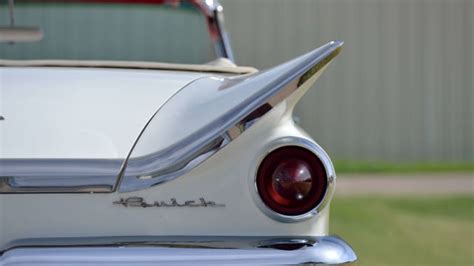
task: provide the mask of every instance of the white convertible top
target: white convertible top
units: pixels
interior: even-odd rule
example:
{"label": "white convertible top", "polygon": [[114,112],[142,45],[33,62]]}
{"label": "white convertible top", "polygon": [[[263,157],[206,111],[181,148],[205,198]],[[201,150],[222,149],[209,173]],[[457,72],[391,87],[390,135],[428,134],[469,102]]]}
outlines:
{"label": "white convertible top", "polygon": [[237,66],[229,60],[224,58],[220,58],[205,64],[181,64],[156,62],[134,61],[121,61],[75,60],[10,60],[0,59],[0,66],[15,67],[37,67],[41,66],[54,67],[85,67],[108,68],[122,68],[145,69],[170,70],[180,71],[201,72],[212,72],[236,74],[247,74],[257,72],[258,70],[252,67]]}

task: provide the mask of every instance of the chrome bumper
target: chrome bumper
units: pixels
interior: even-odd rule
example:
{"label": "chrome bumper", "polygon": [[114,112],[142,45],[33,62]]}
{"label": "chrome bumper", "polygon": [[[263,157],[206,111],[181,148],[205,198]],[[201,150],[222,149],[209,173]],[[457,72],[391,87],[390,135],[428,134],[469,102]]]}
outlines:
{"label": "chrome bumper", "polygon": [[25,240],[13,243],[3,253],[0,257],[0,266],[35,265],[153,265],[158,264],[196,264],[200,265],[217,264],[250,264],[255,265],[304,264],[347,265],[355,262],[357,258],[351,247],[343,240],[336,236],[323,236],[321,237],[284,237],[280,238],[264,237],[193,237],[125,238],[67,239],[48,239]]}

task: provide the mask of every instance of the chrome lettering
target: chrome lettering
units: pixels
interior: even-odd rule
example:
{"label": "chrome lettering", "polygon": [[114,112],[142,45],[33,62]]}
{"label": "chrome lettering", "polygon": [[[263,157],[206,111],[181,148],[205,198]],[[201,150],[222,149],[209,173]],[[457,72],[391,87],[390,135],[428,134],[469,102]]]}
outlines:
{"label": "chrome lettering", "polygon": [[143,208],[156,207],[225,207],[225,204],[215,203],[217,202],[205,200],[204,198],[199,198],[199,201],[192,200],[184,201],[184,203],[179,203],[176,198],[172,198],[168,201],[155,201],[151,203],[146,202],[144,198],[140,197],[130,197],[126,198],[119,198],[121,199],[112,203],[116,205],[121,205],[125,207],[139,207]]}

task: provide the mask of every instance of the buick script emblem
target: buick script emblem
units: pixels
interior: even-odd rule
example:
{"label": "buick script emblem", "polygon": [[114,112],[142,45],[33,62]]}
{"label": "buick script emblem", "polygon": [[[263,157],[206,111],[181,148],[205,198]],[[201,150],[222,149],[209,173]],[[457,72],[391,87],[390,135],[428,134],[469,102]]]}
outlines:
{"label": "buick script emblem", "polygon": [[120,205],[127,207],[139,207],[144,208],[157,207],[161,208],[162,207],[217,207],[225,207],[225,204],[220,204],[213,201],[209,201],[201,198],[197,201],[193,200],[185,201],[181,203],[174,198],[172,198],[168,201],[155,201],[150,203],[146,202],[144,198],[140,197],[129,197],[127,198],[122,198],[118,201],[114,201],[113,204]]}

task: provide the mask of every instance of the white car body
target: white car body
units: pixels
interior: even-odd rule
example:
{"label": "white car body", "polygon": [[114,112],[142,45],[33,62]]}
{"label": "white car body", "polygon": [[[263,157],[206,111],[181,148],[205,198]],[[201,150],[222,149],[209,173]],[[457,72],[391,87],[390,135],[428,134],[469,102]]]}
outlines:
{"label": "white car body", "polygon": [[[329,237],[329,205],[333,192],[336,176],[328,155],[292,118],[294,106],[315,81],[343,45],[336,40],[301,57],[266,71],[258,71],[251,68],[208,66],[153,66],[137,63],[118,65],[112,62],[1,61],[0,76],[0,209],[0,265],[80,265],[84,264],[145,265],[156,263],[232,263],[272,264],[301,263],[350,263],[356,260],[354,252],[341,239]],[[295,217],[277,214],[267,208],[260,198],[255,186],[256,173],[263,158],[274,149],[288,145],[299,146],[309,150],[319,157],[327,171],[329,186],[323,201],[312,211]],[[238,121],[250,113],[236,108],[247,99],[249,108],[267,102],[271,103],[271,109],[247,124],[241,123],[238,128],[225,126],[227,112]],[[140,165],[140,160],[156,154],[160,169],[152,164]],[[290,252],[277,246],[299,244]],[[209,146],[213,138],[224,136],[216,146]],[[221,247],[217,249],[202,248],[209,243]],[[234,242],[243,244],[238,248],[231,246]],[[203,146],[211,148],[194,153]],[[165,202],[164,207],[152,202]],[[159,151],[169,151],[162,157]],[[153,244],[139,246],[144,242]]]}
{"label": "white car body", "polygon": [[203,73],[126,69],[105,69],[33,67],[9,67],[0,69],[2,104],[2,115],[7,118],[1,125],[0,137],[2,141],[1,158],[125,158],[138,134],[160,106],[175,93],[184,86],[196,79],[207,75]]}

